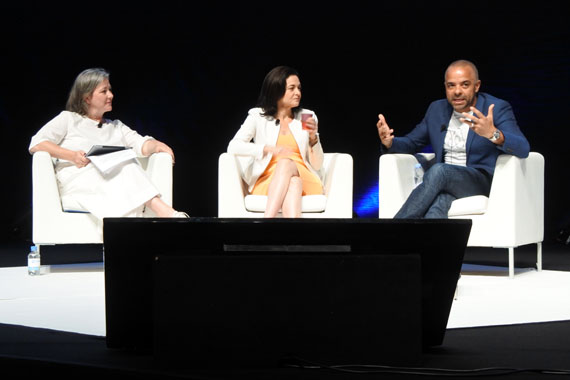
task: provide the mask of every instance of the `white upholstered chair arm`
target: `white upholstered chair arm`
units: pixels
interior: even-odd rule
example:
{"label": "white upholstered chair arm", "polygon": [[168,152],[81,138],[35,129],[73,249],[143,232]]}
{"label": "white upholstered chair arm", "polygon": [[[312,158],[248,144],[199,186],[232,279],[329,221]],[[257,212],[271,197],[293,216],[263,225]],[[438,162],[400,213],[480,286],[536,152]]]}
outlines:
{"label": "white upholstered chair arm", "polygon": [[32,163],[32,181],[34,188],[39,191],[33,191],[33,208],[46,217],[45,222],[49,222],[49,216],[56,212],[61,212],[62,209],[58,186],[55,174],[54,165],[51,157],[48,152],[40,151],[33,154]]}
{"label": "white upholstered chair arm", "polygon": [[[393,218],[410,194],[414,187],[414,167],[418,162],[416,158],[410,154],[382,154],[379,160],[379,180],[383,182],[379,186],[379,218]],[[431,153],[423,154],[428,160],[435,156]]]}
{"label": "white upholstered chair arm", "polygon": [[531,152],[528,158],[522,159],[515,156],[505,154],[498,157],[490,193],[486,215],[489,224],[485,225],[489,231],[498,230],[504,231],[496,239],[495,246],[515,246],[542,241],[544,232],[543,224],[544,214],[544,158],[540,153]]}
{"label": "white upholstered chair arm", "polygon": [[218,217],[234,217],[237,215],[247,215],[244,202],[245,192],[244,185],[239,173],[240,173],[237,162],[236,157],[228,153],[223,153],[219,156],[218,165]]}
{"label": "white upholstered chair arm", "polygon": [[353,180],[353,160],[351,155],[344,153],[334,153],[332,154],[326,154],[324,163],[326,175],[324,179],[324,192],[327,197],[327,205],[323,217],[352,218]]}
{"label": "white upholstered chair arm", "polygon": [[63,211],[52,158],[47,152],[40,151],[33,154],[32,171],[33,199],[32,238],[34,243],[38,245],[49,244],[102,243],[101,229],[101,222],[89,214],[81,213],[67,213]]}

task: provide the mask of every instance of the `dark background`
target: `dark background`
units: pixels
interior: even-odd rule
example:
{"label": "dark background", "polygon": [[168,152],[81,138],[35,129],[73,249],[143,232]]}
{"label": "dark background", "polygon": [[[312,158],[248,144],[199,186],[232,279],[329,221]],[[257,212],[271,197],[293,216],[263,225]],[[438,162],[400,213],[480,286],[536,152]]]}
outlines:
{"label": "dark background", "polygon": [[25,2],[1,5],[0,114],[4,150],[2,239],[29,239],[31,235],[31,156],[26,152],[31,136],[64,108],[67,95],[75,76],[86,67],[103,67],[110,71],[115,97],[113,111],[105,116],[121,120],[144,135],[149,134],[173,147],[176,157],[174,172],[174,206],[194,216],[217,216],[217,160],[255,103],[264,75],[276,65],[289,65],[299,70],[303,87],[303,105],[317,112],[324,151],[350,153],[354,160],[354,208],[356,217],[377,217],[377,194],[379,142],[375,126],[380,111],[400,136],[418,124],[431,101],[444,97],[443,76],[446,66],[455,59],[466,58],[478,65],[483,90],[511,102],[520,126],[530,142],[532,151],[542,152],[546,160],[545,215],[546,240],[553,240],[570,216],[568,171],[564,169],[567,159],[570,52],[570,34],[564,2],[544,1],[531,3],[479,1],[470,3],[422,1],[376,2],[343,2],[339,5],[292,2],[210,2],[162,1],[144,5],[126,5],[119,3],[80,3],[65,5]]}

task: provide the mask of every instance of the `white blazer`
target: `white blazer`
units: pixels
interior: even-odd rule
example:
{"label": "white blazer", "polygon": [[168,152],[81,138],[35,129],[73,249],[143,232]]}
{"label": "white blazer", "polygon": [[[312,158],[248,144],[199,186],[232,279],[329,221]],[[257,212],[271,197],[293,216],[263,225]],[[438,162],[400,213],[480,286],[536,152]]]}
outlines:
{"label": "white blazer", "polygon": [[[278,121],[272,117],[261,116],[262,108],[251,108],[243,124],[228,145],[227,152],[238,157],[243,180],[247,183],[249,192],[251,192],[259,176],[264,172],[272,157],[271,153],[264,156],[263,149],[265,145],[276,146],[280,128]],[[295,119],[288,125],[298,145],[303,161],[309,170],[322,179],[321,171],[324,155],[320,139],[312,148],[309,143],[309,135],[307,131],[302,129],[300,118],[301,112],[297,112]],[[313,113],[313,117],[318,121],[315,112],[303,108],[302,112]]]}

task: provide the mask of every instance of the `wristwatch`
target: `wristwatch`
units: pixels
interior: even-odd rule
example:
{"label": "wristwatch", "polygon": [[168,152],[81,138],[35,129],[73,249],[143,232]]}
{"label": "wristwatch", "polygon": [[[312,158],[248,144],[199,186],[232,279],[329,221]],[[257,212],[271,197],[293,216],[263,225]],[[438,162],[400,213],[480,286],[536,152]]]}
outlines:
{"label": "wristwatch", "polygon": [[489,139],[492,142],[494,142],[500,139],[501,135],[500,131],[497,129],[496,128],[493,134]]}

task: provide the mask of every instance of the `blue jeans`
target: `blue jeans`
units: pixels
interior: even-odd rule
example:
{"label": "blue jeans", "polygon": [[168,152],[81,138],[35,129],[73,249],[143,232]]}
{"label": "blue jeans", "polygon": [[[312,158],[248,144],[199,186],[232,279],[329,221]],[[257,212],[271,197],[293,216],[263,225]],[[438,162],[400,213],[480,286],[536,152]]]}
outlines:
{"label": "blue jeans", "polygon": [[476,195],[489,195],[492,177],[478,169],[442,163],[436,163],[424,174],[423,182],[414,189],[404,204],[394,218],[446,218],[452,202],[456,199]]}

